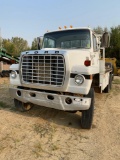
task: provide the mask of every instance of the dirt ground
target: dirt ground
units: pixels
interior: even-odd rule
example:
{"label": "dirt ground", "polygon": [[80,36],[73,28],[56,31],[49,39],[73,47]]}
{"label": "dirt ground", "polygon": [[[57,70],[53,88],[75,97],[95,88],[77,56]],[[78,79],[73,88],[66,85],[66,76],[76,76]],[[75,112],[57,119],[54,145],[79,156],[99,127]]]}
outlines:
{"label": "dirt ground", "polygon": [[0,81],[0,160],[63,160],[120,160],[120,82],[120,77],[116,78],[115,79],[112,90],[107,95],[106,93],[100,94],[96,94],[95,103],[95,109],[93,125],[91,130],[85,130],[81,129],[80,124],[80,112],[77,112],[76,114],[50,109],[40,106],[36,106],[31,110],[25,113],[22,113],[16,110],[14,107],[13,99],[10,98],[9,93],[9,80],[6,78],[1,78]]}

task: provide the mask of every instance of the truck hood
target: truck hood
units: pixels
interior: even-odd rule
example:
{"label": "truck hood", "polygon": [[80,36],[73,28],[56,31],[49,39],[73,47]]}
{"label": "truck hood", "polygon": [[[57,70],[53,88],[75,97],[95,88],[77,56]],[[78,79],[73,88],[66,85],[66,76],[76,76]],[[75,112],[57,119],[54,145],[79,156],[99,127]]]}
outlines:
{"label": "truck hood", "polygon": [[[62,49],[60,49],[54,48],[56,49],[50,48],[46,48],[44,49],[31,51],[23,52],[22,55],[27,54],[60,54],[64,55],[66,63],[66,68],[68,72],[73,73],[74,73],[91,74],[96,73],[98,72],[92,62],[93,60],[93,56],[91,51],[89,50],[91,49],[64,49],[66,50]],[[84,62],[86,59],[91,61],[91,66],[87,67],[84,64]]]}

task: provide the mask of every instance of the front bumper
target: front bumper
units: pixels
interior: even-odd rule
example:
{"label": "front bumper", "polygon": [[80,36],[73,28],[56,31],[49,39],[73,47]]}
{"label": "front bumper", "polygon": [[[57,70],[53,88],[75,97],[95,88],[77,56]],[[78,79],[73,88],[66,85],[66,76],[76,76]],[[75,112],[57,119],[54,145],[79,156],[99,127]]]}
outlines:
{"label": "front bumper", "polygon": [[[13,99],[18,99],[18,100],[23,102],[26,103],[32,103],[37,105],[44,106],[49,108],[53,108],[66,111],[74,111],[85,110],[89,109],[91,102],[91,98],[83,97],[72,96],[66,95],[62,95],[50,93],[38,91],[28,90],[15,88],[11,88],[9,89],[11,97],[15,98]],[[72,100],[71,104],[67,104],[66,102],[66,98],[70,98]],[[51,97],[53,98],[48,98]]]}

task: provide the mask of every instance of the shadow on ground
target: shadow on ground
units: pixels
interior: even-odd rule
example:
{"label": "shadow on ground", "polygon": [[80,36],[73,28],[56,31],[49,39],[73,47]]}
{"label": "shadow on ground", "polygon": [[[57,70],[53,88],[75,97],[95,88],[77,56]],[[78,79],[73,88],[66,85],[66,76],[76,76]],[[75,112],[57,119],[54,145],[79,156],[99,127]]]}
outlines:
{"label": "shadow on ground", "polygon": [[[14,105],[13,99],[11,100],[9,96],[8,99],[12,102],[9,104],[2,100],[1,102],[0,100],[0,109],[8,111],[13,112],[16,114],[21,114],[19,115],[25,116],[34,117],[46,120],[46,121],[54,123],[58,125],[74,128],[80,129],[81,128],[80,125],[80,120],[81,114],[80,112],[72,113],[67,112],[53,109],[35,105],[31,108],[32,109],[26,112],[21,112],[16,109]],[[7,100],[7,97],[6,98]]]}

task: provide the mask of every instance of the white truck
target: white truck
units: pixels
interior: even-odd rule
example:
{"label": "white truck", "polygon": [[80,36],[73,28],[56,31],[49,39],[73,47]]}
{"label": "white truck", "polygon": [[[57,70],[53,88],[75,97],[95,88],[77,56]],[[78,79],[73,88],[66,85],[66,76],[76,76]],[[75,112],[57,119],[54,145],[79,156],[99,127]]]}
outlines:
{"label": "white truck", "polygon": [[[69,28],[61,29],[57,31],[49,32],[45,33],[43,38],[42,47],[37,50],[26,51],[21,53],[19,64],[15,64],[11,65],[10,82],[12,87],[10,87],[10,95],[14,98],[15,107],[23,111],[29,110],[32,106],[34,104],[65,111],[72,112],[80,111],[82,113],[80,118],[81,122],[81,128],[87,129],[91,128],[92,124],[94,109],[94,90],[100,93],[104,92],[108,92],[111,88],[112,80],[112,68],[110,64],[105,65],[105,49],[108,45],[109,37],[107,33],[104,33],[103,36],[95,34],[89,27],[84,28]],[[39,40],[38,46],[40,46],[40,38]]]}

